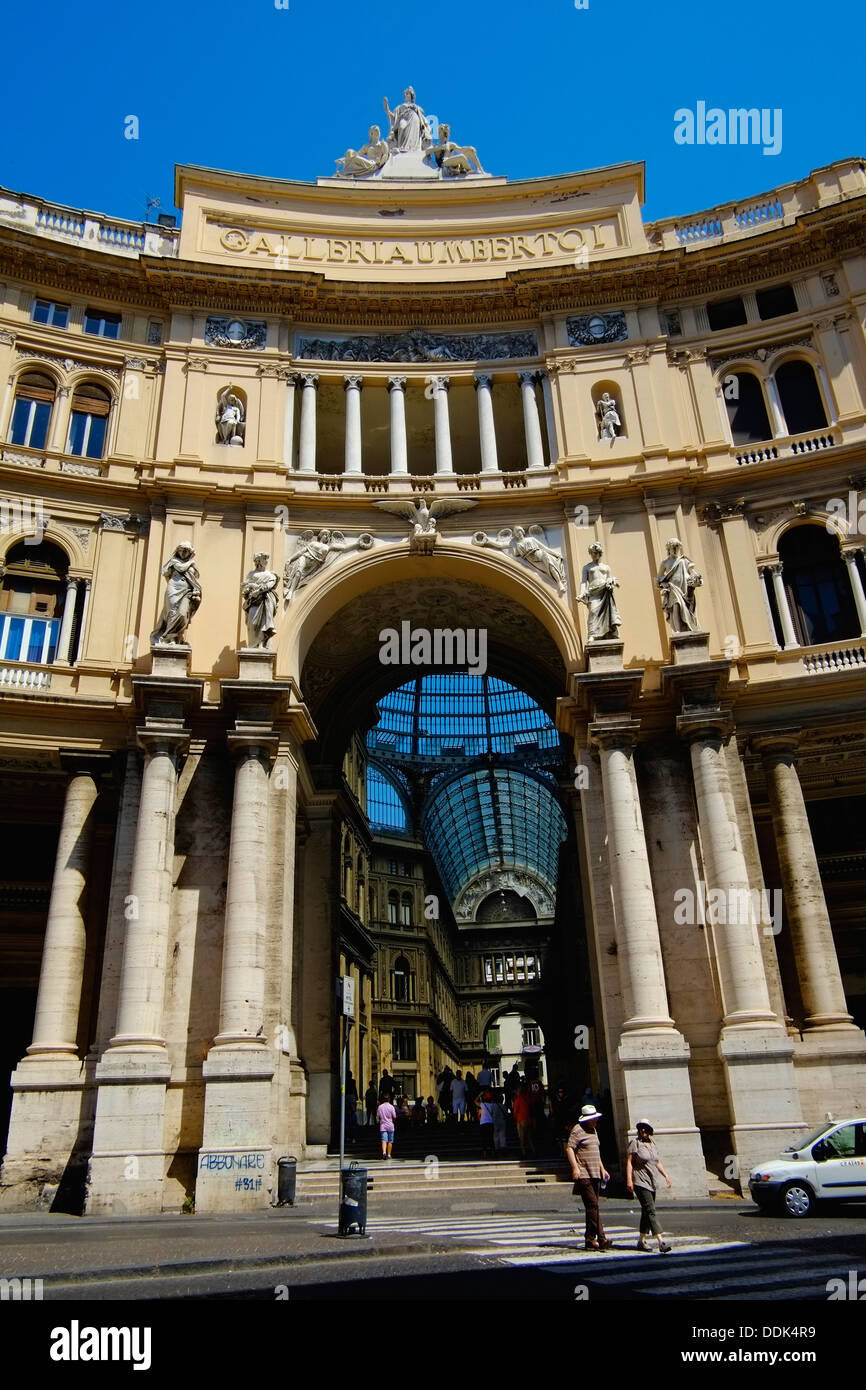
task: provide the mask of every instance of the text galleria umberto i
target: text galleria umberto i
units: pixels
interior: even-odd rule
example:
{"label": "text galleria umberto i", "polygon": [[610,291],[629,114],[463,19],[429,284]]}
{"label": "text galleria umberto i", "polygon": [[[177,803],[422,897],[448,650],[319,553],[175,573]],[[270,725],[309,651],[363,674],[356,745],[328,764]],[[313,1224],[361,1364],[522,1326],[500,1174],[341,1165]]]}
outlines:
{"label": "text galleria umberto i", "polygon": [[426,115],[411,91],[315,184],[178,167],[182,227],[123,222],[0,189],[0,504],[0,1005],[5,1144],[0,1205],[114,1213],[259,1209],[274,1199],[277,1158],[322,1159],[339,1128],[340,976],[356,981],[348,1060],[360,1091],[387,1068],[410,1097],[430,1094],[443,1067],[477,1070],[485,1050],[505,1069],[508,1016],[543,1047],[545,1078],[606,1092],[621,1152],[639,1117],[650,1115],[680,1193],[704,1194],[734,1154],[741,1175],[826,1115],[863,1114],[866,1094],[866,167],[844,159],[749,201],[647,224],[641,163],[510,182]]}

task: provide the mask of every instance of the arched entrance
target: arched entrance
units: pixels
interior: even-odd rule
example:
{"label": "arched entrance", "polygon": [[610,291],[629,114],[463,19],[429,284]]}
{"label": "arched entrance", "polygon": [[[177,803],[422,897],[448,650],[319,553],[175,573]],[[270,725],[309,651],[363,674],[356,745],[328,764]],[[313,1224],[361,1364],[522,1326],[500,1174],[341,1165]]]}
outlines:
{"label": "arched entrance", "polygon": [[[589,960],[572,812],[572,753],[555,728],[556,701],[566,688],[566,664],[551,631],[557,627],[556,606],[531,589],[532,605],[516,601],[514,579],[496,589],[482,582],[478,567],[435,567],[413,561],[404,578],[374,585],[323,607],[327,617],[305,644],[300,683],[319,737],[304,749],[311,786],[298,818],[302,827],[296,931],[298,1048],[309,1074],[308,1142],[332,1142],[339,1121],[338,1032],[333,981],[346,973],[356,980],[357,1015],[349,1046],[349,1066],[360,1097],[372,1079],[414,1099],[434,1094],[444,1068],[478,1074],[485,1058],[485,1031],[491,1017],[517,1010],[544,1036],[544,1065],[576,1087],[586,1085],[588,1057],[575,1048],[575,1028],[589,1022],[596,1067]],[[394,664],[380,659],[384,631],[485,631],[485,670],[463,664]]]}

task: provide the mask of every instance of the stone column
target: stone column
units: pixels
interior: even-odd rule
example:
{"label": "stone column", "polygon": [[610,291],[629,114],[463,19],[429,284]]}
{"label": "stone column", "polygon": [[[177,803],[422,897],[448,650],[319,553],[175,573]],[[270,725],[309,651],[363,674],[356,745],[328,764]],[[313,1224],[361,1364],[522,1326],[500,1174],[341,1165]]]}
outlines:
{"label": "stone column", "polygon": [[98,794],[98,780],[109,761],[107,753],[88,760],[87,755],[61,754],[61,761],[69,771],[43,949],[32,1042],[27,1051],[28,1057],[43,1054],[78,1058],[77,1037],[86,945],[85,907],[94,824],[94,809]]}
{"label": "stone column", "polygon": [[453,469],[448,402],[449,378],[440,376],[432,378],[434,412],[435,448],[435,470],[437,475],[453,473]]}
{"label": "stone column", "polygon": [[771,575],[783,634],[783,649],[787,650],[799,647],[788,602],[788,598],[782,576],[783,566],[781,561],[777,561],[767,566]]}
{"label": "stone column", "polygon": [[723,713],[716,718],[680,718],[680,729],[689,742],[708,891],[722,891],[727,909],[724,920],[713,928],[723,1001],[725,1026],[744,1024],[779,1024],[771,1007],[758,936],[758,926],[752,911],[751,886],[739,831],[733,816],[733,795],[725,756],[725,737],[730,729],[730,720]]}
{"label": "stone column", "polygon": [[69,402],[70,392],[68,386],[59,386],[57,392],[50,432],[47,442],[47,447],[54,451],[66,451],[70,419]]}
{"label": "stone column", "polygon": [[523,406],[527,461],[527,471],[536,471],[544,468],[543,444],[538,413],[535,385],[538,375],[536,371],[525,371],[518,373]]}
{"label": "stone column", "polygon": [[285,383],[283,441],[282,451],[284,463],[289,470],[293,468],[294,436],[295,397],[296,384],[294,375],[287,375]]}
{"label": "stone column", "polygon": [[857,614],[861,627],[861,634],[866,634],[866,593],[857,563],[857,556],[864,553],[862,547],[856,547],[842,550],[842,555],[847,567],[854,598]]}
{"label": "stone column", "polygon": [[227,885],[219,1032],[214,1046],[221,1047],[254,1040],[262,1027],[264,1000],[264,942],[266,891],[268,867],[268,785],[271,744],[276,745],[276,736],[230,734],[228,741],[236,761]]}
{"label": "stone column", "polygon": [[405,404],[405,397],[407,378],[403,376],[388,377],[387,387],[390,399],[390,423],[391,469],[392,475],[405,475],[409,473]]}
{"label": "stone column", "polygon": [[82,605],[81,619],[79,628],[77,650],[74,654],[70,652],[70,658],[73,662],[78,656],[84,654],[85,643],[87,636],[87,622],[92,586],[92,578],[87,576],[84,580],[84,595]]}
{"label": "stone column", "polygon": [[319,384],[319,376],[314,373],[302,373],[295,379],[302,389],[299,440],[299,471],[312,473],[316,472],[316,395]]}
{"label": "stone column", "polygon": [[496,473],[499,469],[492,395],[493,377],[489,374],[480,374],[475,377],[475,386],[477,397],[477,402],[482,473]]}
{"label": "stone column", "polygon": [[69,652],[74,614],[78,588],[78,580],[72,577],[68,577],[66,583],[66,592],[55,661],[59,663],[68,663],[70,658]]}
{"label": "stone column", "polygon": [[759,581],[767,615],[769,632],[773,644],[778,648],[779,645],[776,634],[776,630],[769,593],[767,586],[767,574],[770,567],[762,564],[759,568]]}
{"label": "stone column", "polygon": [[651,1029],[673,1030],[674,1022],[669,1015],[658,926],[634,763],[634,752],[639,722],[625,719],[612,724],[592,724],[589,728],[590,737],[599,750],[610,877],[617,927],[618,958],[623,986],[625,1020],[622,1032]]}
{"label": "stone column", "polygon": [[780,399],[775,381],[771,375],[763,379],[770,407],[770,420],[774,438],[784,438],[790,434],[783,412]]}
{"label": "stone column", "polygon": [[175,810],[178,756],[188,745],[188,734],[141,730],[137,741],[145,757],[130,887],[130,899],[120,981],[116,1029],[108,1048],[130,1048],[162,1051],[165,1047],[162,1018],[167,959],[173,868]]}
{"label": "stone column", "polygon": [[345,459],[344,470],[346,474],[362,475],[361,394],[363,379],[360,375],[345,375],[343,379],[346,402],[345,441]]}
{"label": "stone column", "polygon": [[761,753],[765,774],[781,873],[785,918],[790,931],[808,1030],[849,1029],[854,1021],[848,1011],[827,907],[796,763],[796,754],[800,736],[797,730],[763,736],[754,739],[754,747]]}

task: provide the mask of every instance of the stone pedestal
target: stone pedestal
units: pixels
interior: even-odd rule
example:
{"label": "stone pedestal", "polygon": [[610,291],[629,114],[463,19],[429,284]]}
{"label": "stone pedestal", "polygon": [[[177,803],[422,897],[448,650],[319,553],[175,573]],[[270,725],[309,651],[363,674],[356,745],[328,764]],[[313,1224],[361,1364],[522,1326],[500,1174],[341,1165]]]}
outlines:
{"label": "stone pedestal", "polygon": [[586,646],[587,672],[594,674],[605,674],[623,671],[623,657],[624,645],[623,641],[611,639],[589,640]]}
{"label": "stone pedestal", "polygon": [[702,631],[689,632],[675,633],[671,635],[671,659],[673,666],[693,665],[710,661],[709,646],[709,634]]}
{"label": "stone pedestal", "polygon": [[201,1070],[206,1088],[205,1118],[202,1144],[198,1158],[195,1199],[197,1212],[220,1212],[253,1210],[265,1207],[272,1201],[275,1183],[275,1159],[269,1140],[271,1088],[275,1067],[273,1054],[265,1044],[252,1043],[212,1048]]}
{"label": "stone pedestal", "polygon": [[238,679],[243,682],[268,682],[273,680],[277,652],[262,648],[243,648],[239,650],[238,656],[239,672]]}
{"label": "stone pedestal", "polygon": [[92,1154],[90,1158],[86,1210],[88,1215],[141,1215],[162,1211],[164,1181],[168,1164],[164,1140],[166,1092],[171,1074],[171,1066],[165,1046],[151,1049],[109,1049],[96,1069],[98,1095]]}
{"label": "stone pedestal", "polygon": [[672,1029],[668,1034],[624,1033],[617,1048],[617,1058],[621,1067],[628,1109],[629,1133],[633,1130],[637,1120],[647,1118],[652,1123],[665,1166],[680,1196],[706,1196],[708,1188],[707,1168],[695,1119],[689,1076],[690,1049],[681,1034]]}

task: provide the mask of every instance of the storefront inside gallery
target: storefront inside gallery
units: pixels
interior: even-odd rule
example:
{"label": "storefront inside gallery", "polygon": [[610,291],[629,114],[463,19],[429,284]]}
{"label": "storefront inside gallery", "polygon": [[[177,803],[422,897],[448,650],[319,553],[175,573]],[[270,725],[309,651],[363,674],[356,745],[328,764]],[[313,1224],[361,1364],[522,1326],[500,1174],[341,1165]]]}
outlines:
{"label": "storefront inside gallery", "polygon": [[777,1152],[810,1125],[866,1108],[866,254],[866,174],[846,159],[746,202],[645,223],[642,164],[514,181],[495,175],[407,90],[387,122],[314,184],[179,166],[175,191],[182,222],[128,223],[0,189],[0,441],[0,988],[3,1160],[0,1206],[109,1213],[254,1210],[273,1200],[279,1156],[321,1163],[336,1138],[340,1115],[338,978],[355,981],[349,1063],[360,1094],[387,1069],[410,1098],[433,1094],[442,1069],[505,1068],[539,1046],[545,1080],[603,1096],[618,1153],[649,1115],[680,1193],[697,1194]]}

